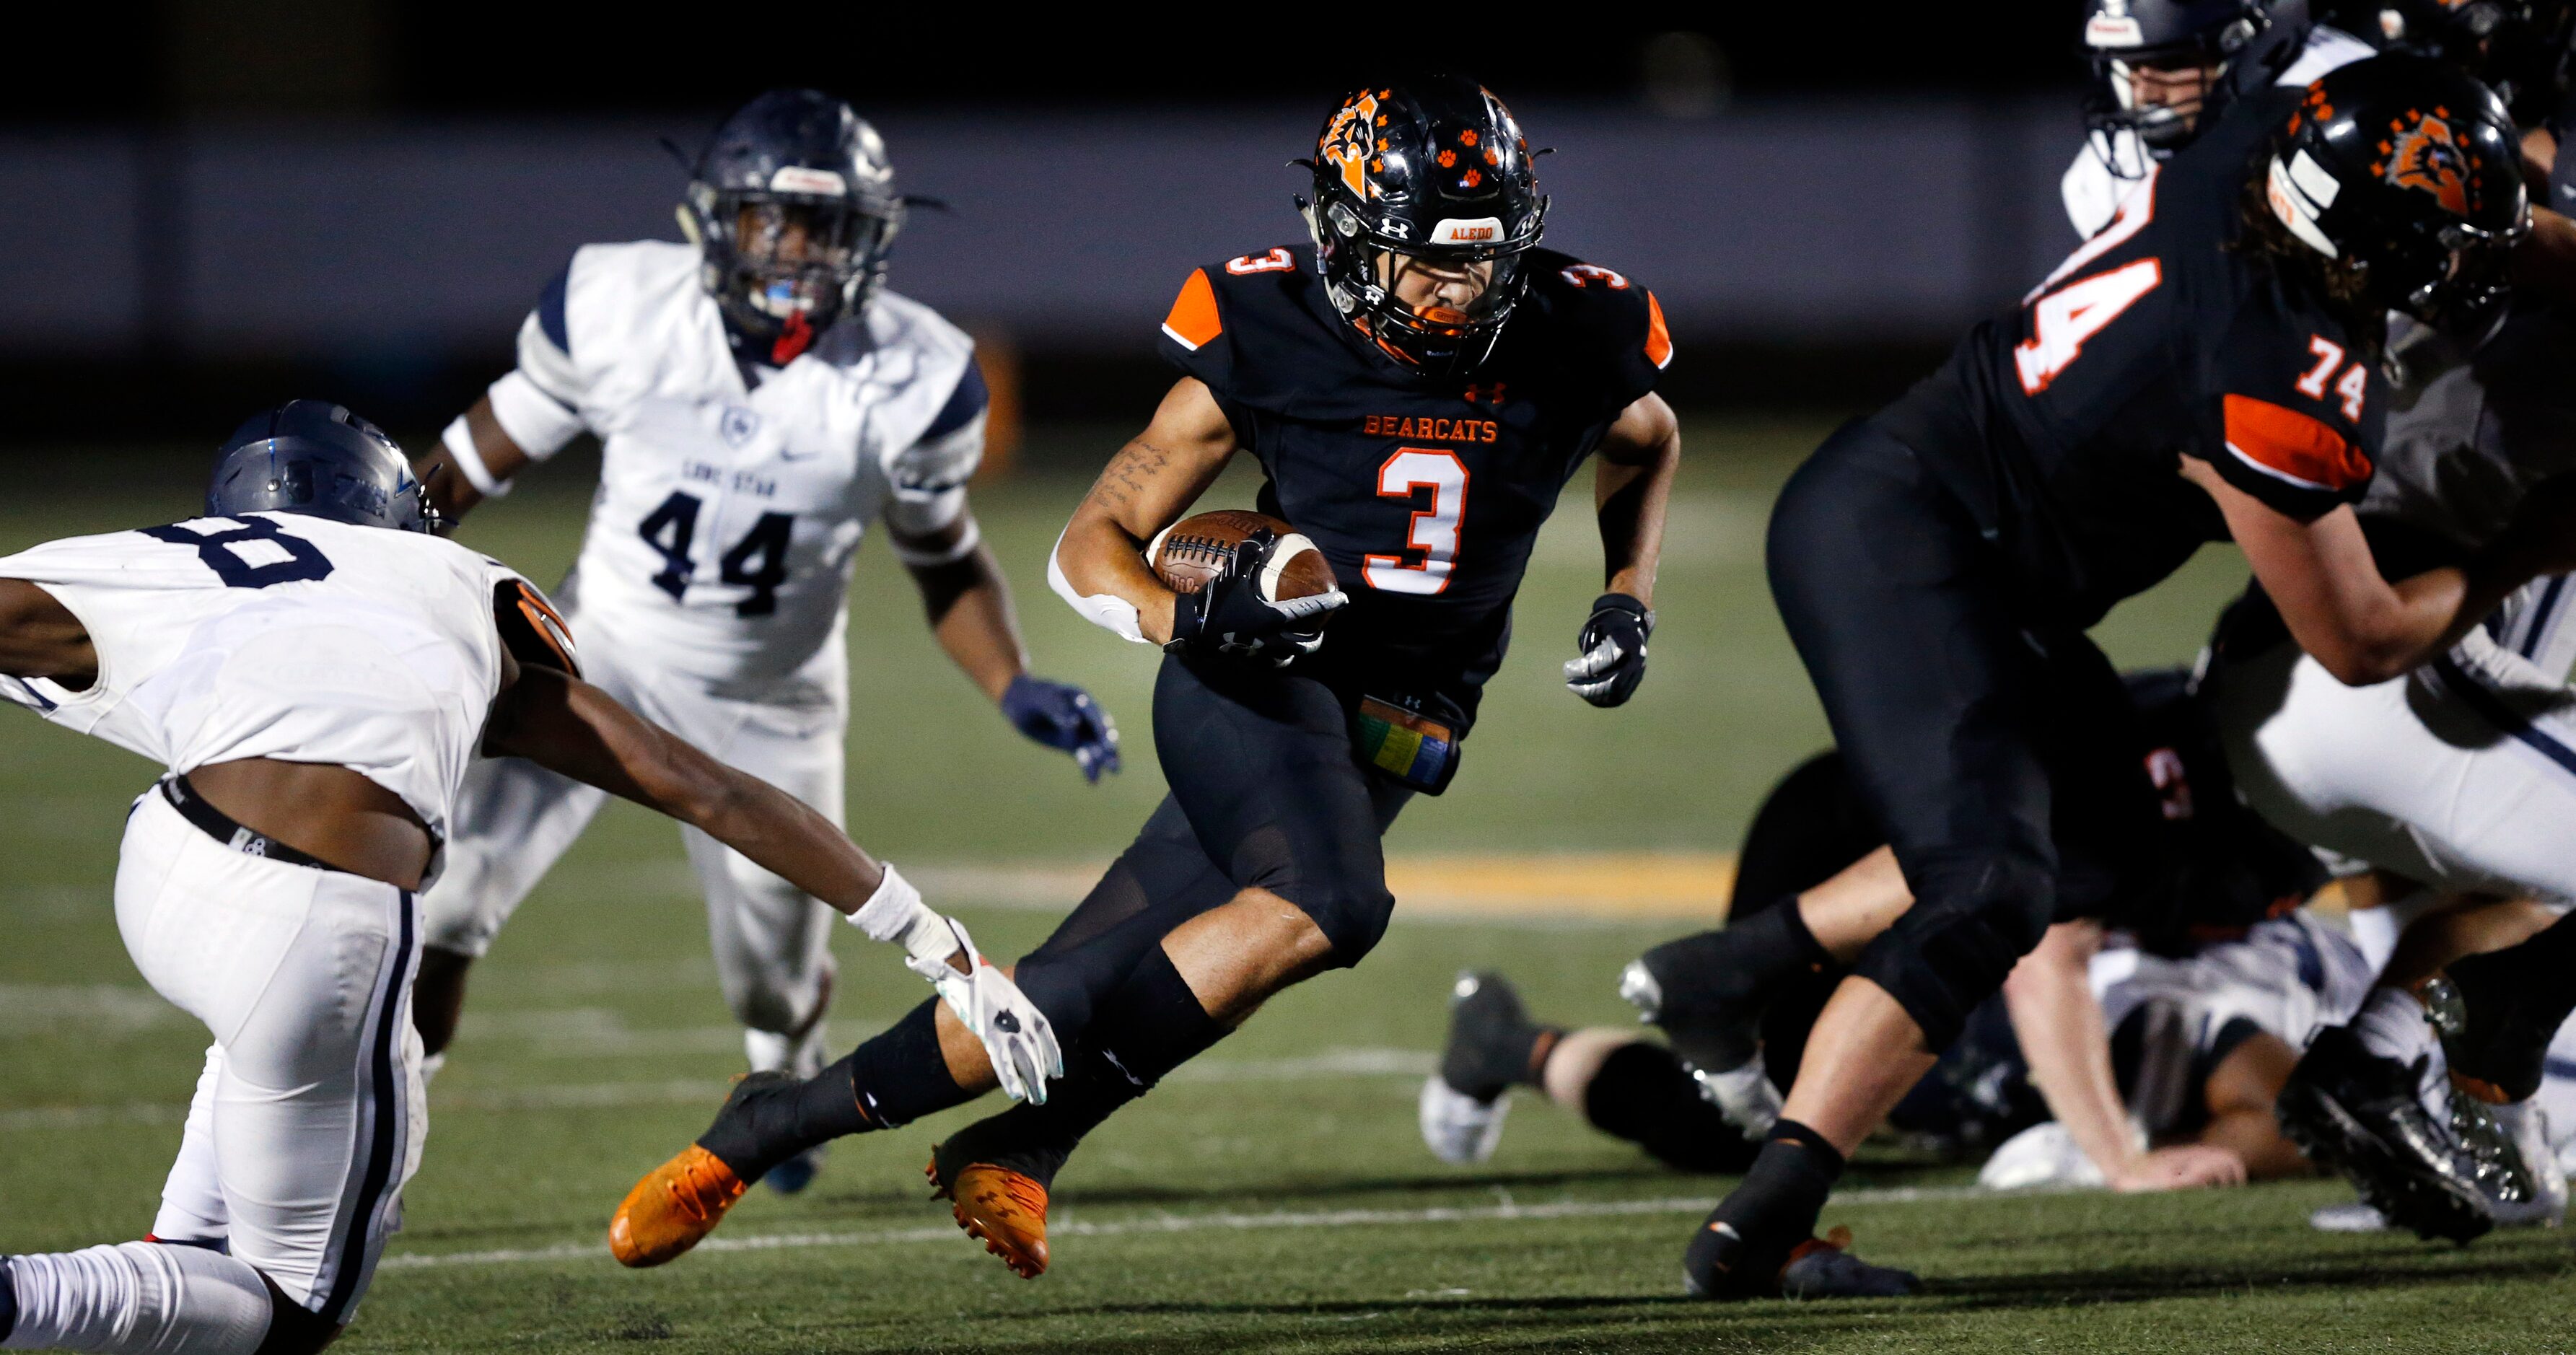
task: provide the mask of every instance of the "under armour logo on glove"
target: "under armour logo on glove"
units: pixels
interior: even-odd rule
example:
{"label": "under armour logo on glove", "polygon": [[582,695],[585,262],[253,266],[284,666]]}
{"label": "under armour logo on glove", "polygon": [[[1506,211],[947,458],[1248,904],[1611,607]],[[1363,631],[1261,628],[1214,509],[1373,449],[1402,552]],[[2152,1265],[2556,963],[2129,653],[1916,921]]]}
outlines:
{"label": "under armour logo on glove", "polygon": [[1264,596],[1260,578],[1278,539],[1268,528],[1254,531],[1237,545],[1222,572],[1196,592],[1177,597],[1170,650],[1200,649],[1283,666],[1321,646],[1323,617],[1349,603],[1348,595],[1339,589],[1304,597],[1276,600]]}
{"label": "under armour logo on glove", "polygon": [[1594,603],[1594,610],[1578,636],[1579,657],[1563,664],[1567,688],[1596,707],[1616,707],[1627,701],[1641,682],[1646,670],[1647,642],[1655,623],[1655,614],[1635,597],[1620,593],[1605,593]]}

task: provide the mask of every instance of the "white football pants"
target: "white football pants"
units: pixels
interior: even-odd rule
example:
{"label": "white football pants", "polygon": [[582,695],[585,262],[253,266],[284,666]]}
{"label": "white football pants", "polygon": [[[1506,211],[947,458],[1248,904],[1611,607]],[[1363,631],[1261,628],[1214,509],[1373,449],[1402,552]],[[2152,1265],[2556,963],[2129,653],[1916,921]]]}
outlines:
{"label": "white football pants", "polygon": [[[819,1071],[825,1046],[819,1018],[829,990],[832,909],[693,828],[683,828],[681,838],[705,900],[715,961],[726,1002],[747,1031],[747,1050],[755,1069],[783,1069],[806,1075]],[[475,763],[459,798],[444,873],[423,898],[425,944],[473,956],[483,955],[505,922],[603,807],[607,794],[516,758]],[[586,678],[628,706],[716,759],[775,785],[840,825],[844,819],[845,702],[777,704],[714,695],[703,680],[654,671],[585,636],[580,655]]]}
{"label": "white football pants", "polygon": [[[126,828],[116,886],[118,927],[137,968],[157,992],[206,1025],[213,1036],[155,1231],[160,1237],[227,1243],[232,1259],[252,1266],[292,1298],[336,1324],[352,1315],[400,1218],[399,1193],[418,1166],[427,1123],[409,1002],[419,949],[416,899],[394,886],[335,871],[288,865],[234,851],[187,822],[155,790],[138,801]],[[89,1266],[99,1275],[141,1274],[144,1296],[167,1289],[185,1299],[186,1266],[156,1287],[149,1266]]]}
{"label": "white football pants", "polygon": [[2223,739],[2239,792],[2272,824],[2296,839],[2399,873],[2436,889],[2526,894],[2557,903],[2576,901],[2576,693],[2566,682],[2576,651],[2576,581],[2564,577],[2538,580],[2448,654],[2403,678],[2364,687],[2346,687],[2290,642],[2217,662],[2210,673]]}

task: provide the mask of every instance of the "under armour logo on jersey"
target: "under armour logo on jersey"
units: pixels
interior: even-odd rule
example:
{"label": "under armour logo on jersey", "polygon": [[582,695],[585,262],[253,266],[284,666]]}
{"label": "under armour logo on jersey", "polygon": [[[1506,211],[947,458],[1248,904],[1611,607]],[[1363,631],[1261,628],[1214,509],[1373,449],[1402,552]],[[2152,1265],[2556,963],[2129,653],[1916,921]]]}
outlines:
{"label": "under armour logo on jersey", "polygon": [[1480,403],[1498,407],[1503,401],[1508,383],[1498,381],[1490,383],[1470,383],[1464,389],[1464,399],[1470,403]]}
{"label": "under armour logo on jersey", "polygon": [[723,411],[719,420],[719,432],[724,442],[730,447],[738,449],[748,444],[758,433],[760,426],[760,415],[745,406],[729,405]]}

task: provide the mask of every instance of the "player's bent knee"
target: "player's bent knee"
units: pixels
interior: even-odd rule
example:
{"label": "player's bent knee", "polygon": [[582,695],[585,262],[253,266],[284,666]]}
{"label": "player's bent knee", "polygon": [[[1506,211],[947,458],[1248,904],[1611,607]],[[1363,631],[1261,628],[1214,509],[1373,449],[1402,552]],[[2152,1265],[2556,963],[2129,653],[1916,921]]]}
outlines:
{"label": "player's bent knee", "polygon": [[1394,897],[1381,882],[1371,885],[1342,885],[1310,893],[1308,897],[1292,899],[1322,934],[1328,948],[1327,968],[1347,968],[1357,965],[1382,940],[1394,907]]}
{"label": "player's bent knee", "polygon": [[1993,860],[1961,874],[1969,887],[1960,891],[1926,889],[1925,898],[1861,953],[1854,972],[1887,992],[1923,1032],[1925,1048],[1938,1052],[1956,1040],[1973,1009],[1997,992],[2020,959],[2038,945],[2050,923],[2055,897],[2053,877],[2036,864]]}

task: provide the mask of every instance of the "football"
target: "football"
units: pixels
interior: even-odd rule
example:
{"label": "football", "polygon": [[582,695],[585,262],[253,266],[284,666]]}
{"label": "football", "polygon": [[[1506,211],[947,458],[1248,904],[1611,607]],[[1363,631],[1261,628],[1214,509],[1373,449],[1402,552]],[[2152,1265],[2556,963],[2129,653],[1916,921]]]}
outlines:
{"label": "football", "polygon": [[1170,526],[1156,537],[1145,553],[1161,582],[1180,594],[1196,593],[1222,572],[1236,548],[1256,530],[1267,527],[1278,539],[1261,577],[1263,596],[1273,602],[1329,593],[1337,584],[1331,567],[1314,543],[1280,519],[1248,510],[1220,510],[1196,514]]}

